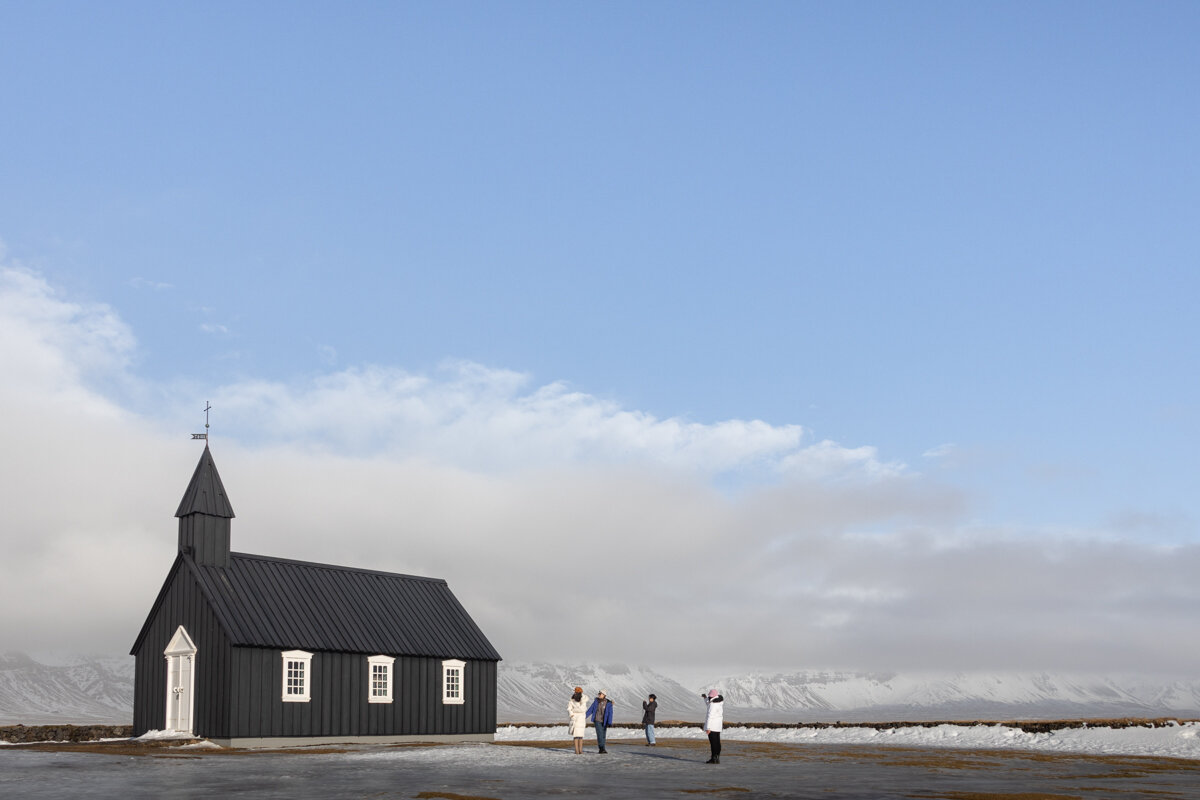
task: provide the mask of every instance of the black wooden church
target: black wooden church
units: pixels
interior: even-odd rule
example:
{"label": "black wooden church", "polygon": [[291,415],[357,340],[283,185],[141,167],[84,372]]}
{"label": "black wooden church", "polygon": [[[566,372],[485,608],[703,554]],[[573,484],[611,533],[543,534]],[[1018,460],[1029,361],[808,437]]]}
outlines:
{"label": "black wooden church", "polygon": [[188,732],[226,746],[272,746],[329,742],[492,741],[496,722],[497,664],[501,657],[442,580],[230,552],[232,509],[207,444],[178,508],[178,553],[131,651],[135,657],[134,736],[153,730]]}

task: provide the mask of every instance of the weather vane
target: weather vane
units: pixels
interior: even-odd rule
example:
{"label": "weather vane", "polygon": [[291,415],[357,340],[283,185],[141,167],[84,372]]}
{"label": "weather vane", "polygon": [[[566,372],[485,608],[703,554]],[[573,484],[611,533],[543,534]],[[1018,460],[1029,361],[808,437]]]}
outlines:
{"label": "weather vane", "polygon": [[196,433],[192,434],[192,440],[208,440],[209,418],[209,413],[212,407],[209,401],[206,401],[205,414],[205,433]]}

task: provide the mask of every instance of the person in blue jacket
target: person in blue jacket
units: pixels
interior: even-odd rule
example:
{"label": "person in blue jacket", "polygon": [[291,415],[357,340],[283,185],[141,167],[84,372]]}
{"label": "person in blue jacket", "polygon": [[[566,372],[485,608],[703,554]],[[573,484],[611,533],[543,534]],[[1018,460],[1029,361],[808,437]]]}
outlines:
{"label": "person in blue jacket", "polygon": [[587,710],[587,718],[592,719],[595,725],[599,753],[606,754],[606,732],[608,727],[612,725],[613,717],[613,703],[606,696],[604,692],[599,691]]}

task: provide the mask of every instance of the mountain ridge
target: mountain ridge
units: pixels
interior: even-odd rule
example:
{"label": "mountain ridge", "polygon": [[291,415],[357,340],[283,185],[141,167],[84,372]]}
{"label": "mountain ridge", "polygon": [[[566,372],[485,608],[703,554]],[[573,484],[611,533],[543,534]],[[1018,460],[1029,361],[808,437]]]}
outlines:
{"label": "mountain ridge", "polygon": [[1069,718],[1191,716],[1200,715],[1200,682],[1163,678],[1019,672],[974,673],[966,672],[911,673],[844,672],[823,670],[727,675],[692,687],[646,668],[503,663],[500,670],[501,695],[498,701],[501,721],[553,721],[564,715],[568,688],[578,683],[590,694],[601,688],[616,704],[619,722],[640,722],[640,701],[653,691],[659,698],[658,720],[699,720],[705,714],[701,691],[717,687],[726,699],[725,718],[735,722],[859,722],[1000,719],[1064,719]]}
{"label": "mountain ridge", "polygon": [[[573,685],[581,685],[590,697],[602,689],[615,704],[617,723],[640,723],[643,702],[651,691],[658,696],[658,721],[699,721],[704,715],[701,691],[718,687],[726,698],[726,719],[745,722],[861,722],[955,720],[1071,719],[1127,717],[1200,716],[1200,681],[1170,678],[1019,672],[882,673],[818,670],[730,675],[692,686],[649,667],[620,664],[554,664],[543,662],[501,662],[497,672],[497,723],[566,721],[566,703]],[[76,656],[51,665],[21,653],[0,654],[0,724],[129,724],[133,716],[133,657]]]}

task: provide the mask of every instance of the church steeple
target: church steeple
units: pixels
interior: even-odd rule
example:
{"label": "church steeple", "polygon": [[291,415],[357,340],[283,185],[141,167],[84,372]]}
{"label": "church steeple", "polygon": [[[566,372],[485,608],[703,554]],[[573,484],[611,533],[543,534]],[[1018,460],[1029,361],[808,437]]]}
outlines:
{"label": "church steeple", "polygon": [[179,520],[179,551],[190,553],[198,564],[227,567],[229,563],[230,541],[230,521],[235,515],[227,497],[207,443],[175,515]]}

